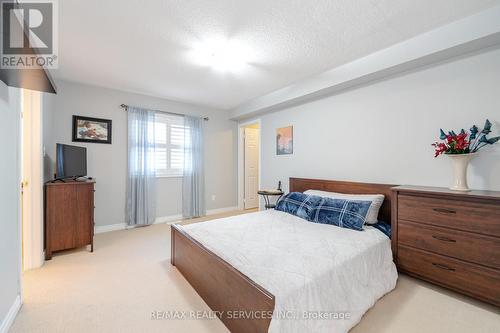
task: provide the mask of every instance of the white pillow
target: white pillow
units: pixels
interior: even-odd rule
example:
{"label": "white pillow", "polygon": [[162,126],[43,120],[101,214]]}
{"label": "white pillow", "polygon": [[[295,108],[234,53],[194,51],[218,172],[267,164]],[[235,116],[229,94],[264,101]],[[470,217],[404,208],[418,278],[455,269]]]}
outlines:
{"label": "white pillow", "polygon": [[313,195],[330,198],[339,199],[359,200],[364,201],[370,201],[372,202],[366,216],[366,224],[376,224],[378,221],[378,217],[379,211],[383,203],[385,196],[381,194],[348,194],[315,190],[307,190],[303,194]]}

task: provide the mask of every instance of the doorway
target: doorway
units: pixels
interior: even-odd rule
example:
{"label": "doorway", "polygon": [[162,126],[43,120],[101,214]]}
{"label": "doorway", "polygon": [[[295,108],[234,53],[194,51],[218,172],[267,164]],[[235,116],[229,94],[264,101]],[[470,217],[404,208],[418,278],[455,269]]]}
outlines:
{"label": "doorway", "polygon": [[240,196],[239,204],[240,208],[245,210],[258,208],[260,203],[258,192],[260,184],[260,132],[260,121],[254,121],[248,123],[240,124],[240,161],[239,165],[240,185]]}

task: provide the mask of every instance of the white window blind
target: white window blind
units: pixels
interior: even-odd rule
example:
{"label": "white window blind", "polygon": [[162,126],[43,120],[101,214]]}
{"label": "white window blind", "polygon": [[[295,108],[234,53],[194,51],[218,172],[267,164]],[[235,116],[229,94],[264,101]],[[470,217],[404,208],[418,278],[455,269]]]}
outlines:
{"label": "white window blind", "polygon": [[184,124],[184,118],[181,116],[171,115],[164,113],[157,113],[155,116],[155,164],[157,177],[170,177],[181,176],[183,175],[184,153],[184,133],[185,129]]}

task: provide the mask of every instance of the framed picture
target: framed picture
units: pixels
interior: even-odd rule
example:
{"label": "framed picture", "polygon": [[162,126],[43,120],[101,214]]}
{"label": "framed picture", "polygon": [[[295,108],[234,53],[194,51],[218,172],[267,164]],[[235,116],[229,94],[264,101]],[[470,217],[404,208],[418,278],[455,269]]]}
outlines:
{"label": "framed picture", "polygon": [[278,128],[277,130],[276,141],[276,147],[277,155],[282,155],[293,154],[293,126],[287,126],[289,127]]}
{"label": "framed picture", "polygon": [[112,136],[112,120],[95,118],[86,117],[73,115],[73,135],[72,142],[81,142],[100,143],[111,144]]}

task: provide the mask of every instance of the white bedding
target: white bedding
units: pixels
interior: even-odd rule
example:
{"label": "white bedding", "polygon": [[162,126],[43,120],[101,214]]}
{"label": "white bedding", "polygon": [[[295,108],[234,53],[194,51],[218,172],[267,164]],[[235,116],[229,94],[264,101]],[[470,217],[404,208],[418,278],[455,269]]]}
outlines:
{"label": "white bedding", "polygon": [[[381,297],[396,286],[397,272],[392,260],[390,241],[383,233],[370,226],[363,231],[356,231],[339,227],[309,222],[295,216],[275,210],[264,211],[183,226],[186,232],[213,252],[275,296],[275,309],[269,332],[303,333],[308,332],[346,332],[358,323],[365,312]],[[319,312],[330,318],[317,320],[306,316],[316,316]],[[349,318],[339,319],[335,316],[345,314],[349,313]],[[285,318],[277,318],[278,314]]]}

